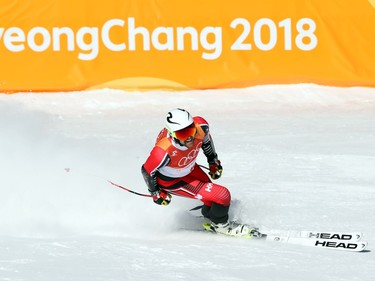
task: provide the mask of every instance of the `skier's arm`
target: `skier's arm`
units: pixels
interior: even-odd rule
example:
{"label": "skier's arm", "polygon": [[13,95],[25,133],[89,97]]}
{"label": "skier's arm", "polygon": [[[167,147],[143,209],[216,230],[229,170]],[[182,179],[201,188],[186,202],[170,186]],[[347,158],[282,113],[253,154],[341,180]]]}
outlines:
{"label": "skier's arm", "polygon": [[168,205],[171,201],[171,195],[164,191],[160,189],[157,185],[156,176],[154,175],[150,175],[147,171],[145,167],[145,165],[142,165],[141,171],[148,188],[149,191],[152,196],[154,202],[159,205]]}
{"label": "skier's arm", "polygon": [[203,138],[202,148],[205,156],[207,157],[208,163],[212,162],[216,159],[218,158],[213,141],[209,131],[208,125],[205,129],[202,125],[202,128],[205,132],[206,133],[204,139]]}
{"label": "skier's arm", "polygon": [[160,189],[157,185],[156,176],[157,170],[169,164],[170,160],[169,156],[164,150],[157,146],[155,146],[152,150],[149,157],[148,157],[146,161],[143,165],[141,171],[150,193],[157,191]]}
{"label": "skier's arm", "polygon": [[201,127],[205,133],[205,136],[203,140],[202,147],[204,153],[207,158],[207,159],[209,166],[210,172],[209,170],[209,175],[210,175],[212,179],[216,179],[220,178],[223,170],[221,163],[216,152],[215,148],[209,129],[208,123],[207,122],[199,125],[201,126]]}
{"label": "skier's arm", "polygon": [[155,173],[154,175],[149,174],[146,170],[143,164],[142,166],[141,171],[144,179],[148,188],[148,191],[151,193],[157,190],[157,185]]}

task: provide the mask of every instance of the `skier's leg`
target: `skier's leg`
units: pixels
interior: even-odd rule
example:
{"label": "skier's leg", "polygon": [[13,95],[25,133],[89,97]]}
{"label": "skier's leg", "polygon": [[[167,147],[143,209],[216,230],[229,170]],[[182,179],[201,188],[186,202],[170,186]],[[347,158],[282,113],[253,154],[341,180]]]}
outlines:
{"label": "skier's leg", "polygon": [[209,211],[210,213],[211,206],[208,205],[204,203],[204,204],[201,209],[201,211],[202,215],[206,218],[210,218]]}
{"label": "skier's leg", "polygon": [[220,205],[222,204],[213,203],[211,207],[209,212],[209,216],[208,216],[211,221],[216,224],[220,224],[227,223],[229,218],[228,211],[229,213],[229,204],[228,206]]}
{"label": "skier's leg", "polygon": [[229,191],[226,187],[212,183],[206,183],[201,188],[197,195],[205,205],[202,208],[202,212],[203,216],[209,218],[212,222],[217,223],[223,223],[228,221],[228,215],[230,204],[231,196]]}
{"label": "skier's leg", "polygon": [[172,194],[185,197],[198,199],[202,201],[204,204],[201,211],[203,216],[210,219],[213,223],[222,223],[228,221],[228,215],[231,198],[229,190],[225,187],[211,182],[207,174],[197,165],[196,165],[190,174],[180,179],[175,179],[171,181],[166,181],[158,179],[159,186],[166,191]]}
{"label": "skier's leg", "polygon": [[201,167],[199,165],[195,164],[193,171],[189,174],[189,177],[193,178],[202,182],[206,182],[207,183],[211,182],[211,180],[207,173],[203,171]]}
{"label": "skier's leg", "polygon": [[[205,171],[203,171],[201,167],[199,165],[195,164],[193,171],[189,175],[189,177],[191,177],[204,183],[211,183],[211,180]],[[201,212],[203,216],[209,219],[210,219],[210,217],[209,213],[211,208],[212,202],[210,201],[201,200],[204,204],[202,207]]]}

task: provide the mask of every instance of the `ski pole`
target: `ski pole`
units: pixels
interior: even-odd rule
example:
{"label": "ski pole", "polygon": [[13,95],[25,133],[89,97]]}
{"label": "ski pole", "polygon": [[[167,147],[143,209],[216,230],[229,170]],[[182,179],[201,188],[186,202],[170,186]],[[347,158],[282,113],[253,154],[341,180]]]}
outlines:
{"label": "ski pole", "polygon": [[[148,197],[152,197],[152,196],[148,194],[144,194],[136,192],[127,188],[117,184],[109,180],[106,181],[110,183],[110,184],[124,190],[139,196]],[[79,173],[83,175],[85,175],[91,177],[97,177],[101,179],[105,179],[101,176],[97,176],[99,175],[89,173],[84,171],[80,171],[78,170]],[[72,169],[68,167],[63,169],[65,170],[65,172],[69,173],[70,171],[71,173]],[[77,169],[74,169],[74,171],[77,171]]]}
{"label": "ski pole", "polygon": [[197,165],[200,167],[207,170],[211,170],[209,168],[203,165]]}
{"label": "ski pole", "polygon": [[193,211],[197,210],[202,209],[202,207],[205,205],[200,205],[198,206],[197,206],[189,210],[189,211]]}
{"label": "ski pole", "polygon": [[115,183],[109,180],[107,180],[110,184],[124,190],[139,196],[148,197],[152,197],[152,195],[139,193],[134,191],[122,186]]}

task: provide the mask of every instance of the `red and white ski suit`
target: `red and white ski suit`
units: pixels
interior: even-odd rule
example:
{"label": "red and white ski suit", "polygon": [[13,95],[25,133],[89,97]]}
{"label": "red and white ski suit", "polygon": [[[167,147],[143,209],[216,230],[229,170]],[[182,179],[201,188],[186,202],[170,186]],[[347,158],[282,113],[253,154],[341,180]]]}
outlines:
{"label": "red and white ski suit", "polygon": [[209,161],[215,159],[217,156],[209,131],[209,126],[206,120],[201,117],[193,117],[197,130],[195,137],[194,145],[190,148],[183,146],[169,135],[165,128],[160,132],[155,145],[146,161],[142,167],[142,172],[150,193],[162,189],[169,193],[185,197],[199,199],[208,207],[215,203],[229,208],[231,198],[229,190],[225,187],[211,182],[208,176],[196,163],[198,154],[201,148]]}

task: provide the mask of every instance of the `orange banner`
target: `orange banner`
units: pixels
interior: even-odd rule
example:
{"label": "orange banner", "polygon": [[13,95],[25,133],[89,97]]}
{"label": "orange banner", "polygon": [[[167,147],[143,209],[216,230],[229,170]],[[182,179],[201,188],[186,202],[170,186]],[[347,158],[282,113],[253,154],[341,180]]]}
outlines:
{"label": "orange banner", "polygon": [[68,0],[25,0],[21,1],[3,0],[0,9],[0,92],[33,91],[68,91],[107,87],[112,88],[145,90],[152,89],[169,89],[173,90],[242,87],[261,84],[310,83],[338,86],[375,86],[375,0],[314,0],[310,1],[290,0],[264,0],[260,1],[242,0],[225,1],[209,0],[172,1],[162,0],[110,0],[106,1]]}

